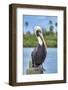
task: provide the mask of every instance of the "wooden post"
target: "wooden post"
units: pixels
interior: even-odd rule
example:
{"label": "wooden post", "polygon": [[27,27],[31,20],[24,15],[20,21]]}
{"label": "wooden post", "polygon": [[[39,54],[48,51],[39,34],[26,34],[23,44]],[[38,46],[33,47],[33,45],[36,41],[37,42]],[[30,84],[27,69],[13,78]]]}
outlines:
{"label": "wooden post", "polygon": [[29,67],[26,72],[28,74],[43,74],[43,72],[42,67],[32,67],[32,61],[30,59],[29,63]]}

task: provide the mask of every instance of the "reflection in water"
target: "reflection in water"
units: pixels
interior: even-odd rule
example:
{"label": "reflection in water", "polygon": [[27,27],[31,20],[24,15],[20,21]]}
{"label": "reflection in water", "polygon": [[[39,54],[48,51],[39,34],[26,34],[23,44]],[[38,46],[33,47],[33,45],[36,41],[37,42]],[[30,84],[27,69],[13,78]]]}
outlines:
{"label": "reflection in water", "polygon": [[[57,48],[48,48],[47,51],[47,56],[43,64],[44,74],[47,73],[57,73]],[[23,63],[23,73],[24,71],[23,75],[24,74],[28,73],[26,71],[29,67],[29,60],[31,60],[31,53],[33,50],[33,48],[24,48],[24,52],[23,50],[24,54],[23,52],[24,56]]]}

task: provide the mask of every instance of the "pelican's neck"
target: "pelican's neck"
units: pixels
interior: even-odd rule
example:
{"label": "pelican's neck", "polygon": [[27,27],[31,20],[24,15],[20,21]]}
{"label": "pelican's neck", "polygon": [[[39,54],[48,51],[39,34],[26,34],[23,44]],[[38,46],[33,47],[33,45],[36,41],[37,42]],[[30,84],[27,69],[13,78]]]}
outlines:
{"label": "pelican's neck", "polygon": [[40,37],[37,37],[38,41],[38,42],[42,47],[43,43],[43,42]]}
{"label": "pelican's neck", "polygon": [[41,45],[45,44],[44,45],[46,49],[47,47],[46,43],[42,34],[40,34],[40,37],[37,37],[39,44]]}

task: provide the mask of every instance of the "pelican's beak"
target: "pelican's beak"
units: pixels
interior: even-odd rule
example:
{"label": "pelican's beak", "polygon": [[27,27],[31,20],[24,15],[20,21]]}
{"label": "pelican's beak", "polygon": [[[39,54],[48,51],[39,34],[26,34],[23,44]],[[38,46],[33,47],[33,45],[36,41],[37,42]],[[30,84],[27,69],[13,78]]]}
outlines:
{"label": "pelican's beak", "polygon": [[47,47],[47,46],[43,36],[42,33],[39,33],[39,35],[41,39],[45,46],[46,49]]}

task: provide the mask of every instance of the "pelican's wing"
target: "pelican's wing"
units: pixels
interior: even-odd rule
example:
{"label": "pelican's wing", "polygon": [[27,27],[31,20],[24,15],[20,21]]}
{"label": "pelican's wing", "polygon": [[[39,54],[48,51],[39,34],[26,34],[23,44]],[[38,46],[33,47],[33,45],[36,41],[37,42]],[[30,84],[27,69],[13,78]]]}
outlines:
{"label": "pelican's wing", "polygon": [[35,64],[35,63],[37,55],[37,46],[32,52],[31,54],[32,58],[32,65],[34,68]]}
{"label": "pelican's wing", "polygon": [[37,52],[37,48],[38,47],[34,48],[33,52],[32,50],[31,56],[35,56],[35,55]]}

